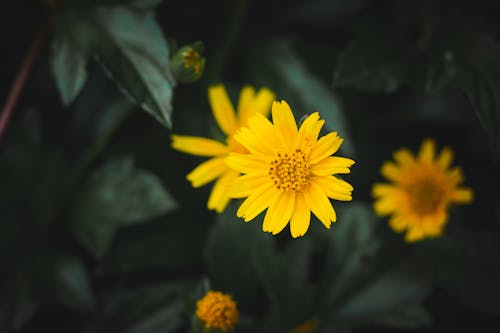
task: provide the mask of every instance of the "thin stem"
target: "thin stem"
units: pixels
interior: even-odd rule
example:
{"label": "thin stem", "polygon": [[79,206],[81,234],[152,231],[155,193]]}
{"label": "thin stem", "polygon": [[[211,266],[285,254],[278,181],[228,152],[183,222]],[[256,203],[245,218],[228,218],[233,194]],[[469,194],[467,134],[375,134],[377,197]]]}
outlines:
{"label": "thin stem", "polygon": [[14,81],[5,103],[2,108],[0,116],[0,143],[1,143],[5,132],[14,109],[22,92],[23,88],[36,60],[38,57],[48,36],[49,28],[48,20],[42,26],[42,27],[38,32],[36,37],[27,53]]}

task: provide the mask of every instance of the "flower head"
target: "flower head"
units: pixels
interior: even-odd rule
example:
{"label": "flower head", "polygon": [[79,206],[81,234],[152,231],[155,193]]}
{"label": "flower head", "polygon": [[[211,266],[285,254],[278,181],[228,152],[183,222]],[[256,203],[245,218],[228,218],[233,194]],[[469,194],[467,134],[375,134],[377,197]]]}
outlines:
{"label": "flower head", "polygon": [[381,169],[382,175],[393,183],[391,184],[373,184],[372,193],[376,200],[374,204],[375,212],[379,215],[392,215],[389,221],[390,227],[397,232],[406,232],[405,237],[406,242],[413,242],[429,237],[435,237],[441,235],[448,218],[447,209],[450,204],[461,204],[470,203],[473,199],[473,190],[458,186],[465,180],[459,167],[450,167],[453,157],[452,149],[444,148],[436,157],[435,150],[435,142],[431,139],[427,139],[422,142],[419,154],[415,157],[409,149],[403,148],[395,151],[393,155],[397,163],[385,162]]}
{"label": "flower head", "polygon": [[275,234],[281,232],[290,221],[291,236],[296,237],[304,235],[308,230],[311,212],[329,229],[332,221],[336,221],[336,214],[329,199],[350,201],[353,186],[333,175],[350,173],[350,167],[355,161],[343,157],[331,156],[339,149],[343,140],[334,132],[317,139],[324,122],[316,112],[306,117],[298,130],[294,116],[289,106],[285,101],[273,102],[272,109],[273,124],[260,113],[249,119],[248,126],[239,130],[233,137],[250,153],[246,154],[232,153],[227,159],[227,163],[236,170],[244,174],[236,179],[231,186],[229,195],[234,198],[246,198],[237,211],[237,216],[248,222],[267,209],[263,224],[263,230]]}
{"label": "flower head", "polygon": [[239,314],[236,303],[232,300],[231,296],[217,291],[208,291],[204,297],[196,302],[196,315],[201,322],[202,322],[206,329],[216,329],[224,332],[233,331],[239,320]]}
{"label": "flower head", "polygon": [[218,212],[222,212],[230,201],[227,191],[227,185],[239,176],[239,172],[231,169],[226,165],[225,159],[230,152],[246,153],[248,151],[234,140],[233,136],[239,128],[246,125],[249,117],[255,114],[268,115],[274,95],[269,89],[262,88],[257,92],[251,86],[245,86],[241,91],[236,114],[224,86],[219,85],[208,88],[208,95],[213,114],[221,130],[226,136],[226,143],[215,140],[201,137],[172,135],[172,147],[180,151],[194,155],[211,157],[208,161],[204,162],[191,171],[187,176],[193,187],[199,187],[216,180],[207,203],[207,207]]}

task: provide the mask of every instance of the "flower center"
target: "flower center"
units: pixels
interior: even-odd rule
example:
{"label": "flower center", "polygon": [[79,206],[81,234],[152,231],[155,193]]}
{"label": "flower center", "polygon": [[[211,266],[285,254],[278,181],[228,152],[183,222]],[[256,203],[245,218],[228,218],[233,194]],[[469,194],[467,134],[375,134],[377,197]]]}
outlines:
{"label": "flower center", "polygon": [[426,215],[430,214],[435,213],[442,204],[445,197],[445,192],[441,185],[434,180],[430,179],[420,179],[407,187],[407,191],[409,195],[410,203],[414,211],[420,215]]}
{"label": "flower center", "polygon": [[300,149],[298,149],[292,153],[278,153],[276,158],[271,163],[269,174],[278,189],[285,191],[301,191],[309,182],[310,169],[304,155]]}

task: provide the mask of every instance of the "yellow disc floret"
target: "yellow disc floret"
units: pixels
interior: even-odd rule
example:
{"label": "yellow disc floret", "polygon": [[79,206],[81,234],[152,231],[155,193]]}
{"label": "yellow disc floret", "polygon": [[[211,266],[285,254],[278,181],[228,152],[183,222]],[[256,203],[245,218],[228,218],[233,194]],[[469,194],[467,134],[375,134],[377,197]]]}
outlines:
{"label": "yellow disc floret", "polygon": [[278,189],[285,191],[301,191],[309,182],[310,171],[309,166],[304,155],[299,148],[292,153],[278,153],[276,158],[271,163],[269,174],[272,180]]}
{"label": "yellow disc floret", "polygon": [[207,329],[217,329],[226,332],[233,331],[239,320],[239,315],[236,303],[232,300],[231,296],[217,291],[208,291],[204,297],[197,302],[196,316],[201,320]]}
{"label": "yellow disc floret", "polygon": [[444,205],[447,194],[442,185],[438,180],[429,177],[429,178],[416,179],[405,187],[409,201],[413,211],[418,213],[421,216],[426,216],[434,213]]}

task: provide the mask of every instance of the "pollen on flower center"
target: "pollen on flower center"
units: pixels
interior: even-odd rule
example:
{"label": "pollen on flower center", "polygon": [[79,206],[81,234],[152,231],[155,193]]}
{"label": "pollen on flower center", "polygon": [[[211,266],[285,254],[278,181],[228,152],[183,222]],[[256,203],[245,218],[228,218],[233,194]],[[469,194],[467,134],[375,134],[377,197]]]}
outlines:
{"label": "pollen on flower center", "polygon": [[407,186],[407,192],[409,195],[409,201],[413,208],[413,211],[417,212],[421,215],[426,215],[434,213],[439,209],[442,204],[445,197],[445,192],[441,185],[435,180],[431,179],[420,179]]}
{"label": "pollen on flower center", "polygon": [[309,182],[310,169],[305,157],[301,150],[298,149],[291,153],[278,153],[276,158],[271,163],[269,170],[269,174],[278,189],[285,191],[301,191]]}

